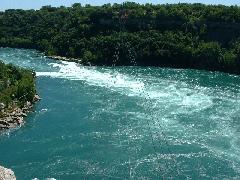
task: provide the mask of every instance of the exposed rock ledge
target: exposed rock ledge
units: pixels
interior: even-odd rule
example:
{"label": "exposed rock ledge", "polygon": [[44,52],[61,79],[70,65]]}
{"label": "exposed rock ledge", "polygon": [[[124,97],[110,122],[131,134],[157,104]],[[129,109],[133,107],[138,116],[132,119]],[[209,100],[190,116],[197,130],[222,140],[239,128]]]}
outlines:
{"label": "exposed rock ledge", "polygon": [[53,59],[65,61],[74,62],[81,63],[82,62],[81,59],[71,58],[59,56],[44,56],[51,59]]}
{"label": "exposed rock ledge", "polygon": [[[24,121],[24,117],[27,117],[27,115],[31,110],[33,108],[33,104],[31,102],[27,102],[24,106],[23,108],[19,108],[19,107],[12,105],[15,106],[11,108],[6,110],[7,109],[2,109],[1,111],[0,124],[0,130],[6,130],[12,128],[14,128],[18,126],[22,126],[25,122]],[[36,102],[40,100],[42,99],[37,95],[36,94],[32,102]]]}
{"label": "exposed rock ledge", "polygon": [[16,178],[13,171],[10,169],[5,168],[1,166],[0,167],[0,180],[16,180]]}

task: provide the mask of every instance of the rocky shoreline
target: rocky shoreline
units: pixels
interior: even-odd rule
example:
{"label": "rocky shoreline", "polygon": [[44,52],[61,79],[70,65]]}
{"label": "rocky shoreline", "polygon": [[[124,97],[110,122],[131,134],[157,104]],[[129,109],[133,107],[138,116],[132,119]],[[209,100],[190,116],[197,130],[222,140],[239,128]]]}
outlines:
{"label": "rocky shoreline", "polygon": [[83,61],[81,59],[71,58],[60,56],[44,56],[51,59],[66,61],[80,63]]}
{"label": "rocky shoreline", "polygon": [[0,166],[0,180],[16,180],[15,174],[14,173],[11,169],[3,168],[5,167]]}
{"label": "rocky shoreline", "polygon": [[25,117],[27,117],[27,114],[32,111],[33,105],[33,103],[34,103],[41,100],[42,99],[38,96],[40,95],[35,95],[33,101],[33,102],[26,102],[23,108],[19,108],[14,102],[11,107],[12,108],[3,108],[0,112],[1,112],[0,123],[0,131],[18,127],[20,126],[20,127],[25,123],[24,118]]}

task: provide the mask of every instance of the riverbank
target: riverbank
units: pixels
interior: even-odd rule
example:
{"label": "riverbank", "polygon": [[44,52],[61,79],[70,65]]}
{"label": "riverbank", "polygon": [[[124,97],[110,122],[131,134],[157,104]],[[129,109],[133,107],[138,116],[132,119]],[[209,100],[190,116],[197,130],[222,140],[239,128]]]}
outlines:
{"label": "riverbank", "polygon": [[41,100],[42,99],[38,96],[40,95],[35,95],[33,101],[31,102],[27,101],[22,108],[18,107],[17,103],[14,103],[13,101],[12,105],[8,108],[5,108],[0,111],[1,114],[0,119],[0,131],[18,127],[20,127],[25,123],[24,118],[25,117],[27,117],[28,113],[30,113],[32,110],[34,102],[35,103]]}
{"label": "riverbank", "polygon": [[40,97],[36,93],[36,89],[35,80],[36,76],[34,71],[27,69],[22,68],[9,64],[5,64],[0,61],[0,118],[0,130],[8,129],[20,126],[24,123],[24,119],[31,110],[34,103],[40,100]]}
{"label": "riverbank", "polygon": [[[32,49],[36,49],[48,55],[57,55],[49,58],[78,62],[81,58],[82,64],[98,66],[147,66],[216,71],[224,72],[234,74],[240,74],[240,36],[239,32],[240,22],[240,16],[235,15],[240,13],[240,9],[236,6],[232,7],[222,6],[215,6],[199,4],[184,4],[152,5],[148,6],[131,3],[123,3],[112,6],[108,6],[108,11],[106,11],[106,6],[92,7],[91,8],[83,6],[64,7],[44,7],[36,11],[29,11],[21,10],[21,17],[18,10],[14,10],[2,12],[1,21],[10,23],[0,23],[1,32],[0,47],[6,47]],[[53,21],[54,16],[55,26],[49,26]],[[79,19],[86,19],[81,21],[81,27],[78,23]],[[62,58],[58,55],[69,57],[67,58]],[[65,9],[64,15],[62,17],[63,9]],[[67,28],[62,28],[63,23]],[[22,24],[28,24],[27,28]],[[79,12],[86,12],[80,15]],[[31,19],[37,19],[33,22]],[[43,20],[42,14],[45,15]]]}
{"label": "riverbank", "polygon": [[14,173],[11,169],[3,168],[5,167],[0,166],[0,180],[16,180],[15,174]]}

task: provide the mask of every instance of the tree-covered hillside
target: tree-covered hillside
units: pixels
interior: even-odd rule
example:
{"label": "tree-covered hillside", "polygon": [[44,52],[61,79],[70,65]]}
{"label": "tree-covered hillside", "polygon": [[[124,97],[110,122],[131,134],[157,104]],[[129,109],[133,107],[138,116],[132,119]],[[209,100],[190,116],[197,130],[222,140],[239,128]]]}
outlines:
{"label": "tree-covered hillside", "polygon": [[[12,65],[5,65],[4,63],[0,62],[0,111],[2,108],[6,108],[14,102],[16,104],[20,107],[22,107],[27,101],[32,102],[36,91],[35,88],[34,76],[32,71],[19,68]],[[1,110],[0,112],[0,118],[1,116]]]}
{"label": "tree-covered hillside", "polygon": [[236,6],[218,6],[198,4],[152,5],[151,4],[141,5],[135,3],[127,2],[122,4],[108,4],[101,6],[96,6],[75,4],[71,7],[61,7],[57,8],[49,6],[42,7],[40,10],[7,10],[4,12],[0,12],[0,46],[7,47],[30,48],[34,48],[45,52],[49,55],[58,55],[77,58],[81,58],[83,63],[97,65],[129,65],[152,66],[162,66],[184,68],[191,68],[211,70],[217,70],[240,74],[240,7]]}

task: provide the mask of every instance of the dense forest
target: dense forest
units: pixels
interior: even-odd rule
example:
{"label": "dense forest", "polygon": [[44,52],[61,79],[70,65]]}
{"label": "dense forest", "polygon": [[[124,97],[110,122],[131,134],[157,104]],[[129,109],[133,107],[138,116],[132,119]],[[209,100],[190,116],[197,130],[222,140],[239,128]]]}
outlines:
{"label": "dense forest", "polygon": [[0,46],[5,47],[28,48],[33,48],[44,52],[49,55],[57,55],[82,59],[82,63],[89,65],[106,65],[108,66],[117,65],[159,66],[181,68],[189,68],[221,71],[240,74],[240,7],[236,6],[211,5],[195,4],[174,4],[156,5],[148,4],[142,5],[130,2],[120,4],[108,4],[101,6],[82,5],[78,3],[72,5],[72,7],[57,7],[45,6],[38,10],[15,10],[11,9],[4,12],[0,12]]}
{"label": "dense forest", "polygon": [[[20,107],[24,106],[24,105],[27,101],[32,102],[36,91],[35,88],[34,75],[32,71],[30,70],[23,69],[16,67],[12,65],[6,65],[0,61],[0,101],[1,105],[0,110],[3,108],[6,108],[14,102],[16,104]],[[1,111],[0,113],[0,118],[1,116]]]}

